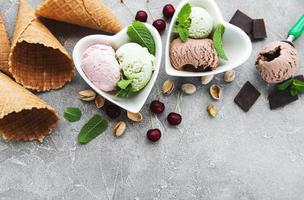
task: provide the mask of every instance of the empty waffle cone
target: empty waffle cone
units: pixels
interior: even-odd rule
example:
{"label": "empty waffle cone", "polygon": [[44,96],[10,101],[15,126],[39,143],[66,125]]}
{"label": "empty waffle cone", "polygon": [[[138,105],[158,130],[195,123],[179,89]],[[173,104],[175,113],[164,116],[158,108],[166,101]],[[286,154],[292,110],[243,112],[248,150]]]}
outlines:
{"label": "empty waffle cone", "polygon": [[9,70],[8,61],[10,49],[10,44],[8,36],[3,19],[1,15],[0,16],[0,70],[8,75],[10,75]]}
{"label": "empty waffle cone", "polygon": [[37,91],[47,91],[60,88],[64,86],[66,82],[70,81],[75,74],[71,58],[66,50],[46,27],[37,19],[31,6],[24,0],[20,0],[19,9],[14,34],[13,36],[11,52],[9,56],[9,70],[17,82],[29,89]]}
{"label": "empty waffle cone", "polygon": [[36,10],[36,15],[55,20],[73,24],[99,30],[110,33],[116,33],[120,31],[122,27],[121,23],[119,21],[113,14],[107,6],[99,0],[45,0]]}
{"label": "empty waffle cone", "polygon": [[18,84],[13,81],[7,76],[0,72],[0,132],[5,140],[10,140],[17,141],[22,140],[29,141],[38,140],[42,142],[45,136],[49,134],[56,125],[59,119],[57,114],[54,109],[45,102]]}

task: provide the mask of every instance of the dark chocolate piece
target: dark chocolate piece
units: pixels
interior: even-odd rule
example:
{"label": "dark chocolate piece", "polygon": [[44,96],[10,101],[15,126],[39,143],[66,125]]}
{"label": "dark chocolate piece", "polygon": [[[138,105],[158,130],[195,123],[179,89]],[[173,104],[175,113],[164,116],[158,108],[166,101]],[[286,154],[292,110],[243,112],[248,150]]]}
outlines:
{"label": "dark chocolate piece", "polygon": [[253,25],[252,30],[252,35],[255,40],[260,40],[266,38],[267,36],[264,20],[265,19],[254,19],[253,22],[252,27]]}
{"label": "dark chocolate piece", "polygon": [[248,35],[250,35],[252,31],[252,24],[253,20],[248,16],[239,10],[237,10],[235,14],[233,16],[230,21],[230,23],[240,28],[245,31]]}
{"label": "dark chocolate piece", "polygon": [[297,75],[299,76],[295,76],[294,79],[304,82],[304,76],[302,75]]}
{"label": "dark chocolate piece", "polygon": [[295,101],[298,100],[298,95],[294,96],[291,95],[289,91],[290,90],[277,91],[277,90],[273,92],[272,92],[268,97],[270,108],[272,110],[277,108],[282,107]]}
{"label": "dark chocolate piece", "polygon": [[235,98],[234,101],[240,108],[246,112],[250,111],[249,110],[253,105],[259,97],[260,95],[260,93],[248,80],[243,87],[241,89]]}

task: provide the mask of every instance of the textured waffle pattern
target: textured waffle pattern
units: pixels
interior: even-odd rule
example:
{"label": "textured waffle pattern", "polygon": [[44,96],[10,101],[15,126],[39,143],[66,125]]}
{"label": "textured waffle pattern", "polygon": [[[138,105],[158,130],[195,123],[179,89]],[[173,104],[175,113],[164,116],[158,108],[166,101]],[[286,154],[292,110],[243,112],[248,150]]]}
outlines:
{"label": "textured waffle pattern", "polygon": [[0,131],[2,134],[4,139],[11,140],[23,140],[28,141],[37,140],[42,141],[45,136],[49,134],[56,124],[59,119],[57,114],[54,109],[45,102],[36,96],[13,81],[8,77],[0,72]]}
{"label": "textured waffle pattern", "polygon": [[25,87],[37,91],[46,91],[63,87],[75,74],[71,59],[66,50],[52,34],[34,15],[34,11],[25,0],[20,0],[20,5],[15,30],[13,40],[12,49],[9,60],[10,71],[17,82],[22,84]]}
{"label": "textured waffle pattern", "polygon": [[120,31],[122,27],[121,23],[119,21],[107,7],[99,0],[45,0],[36,10],[36,15],[42,16],[46,18],[52,19],[77,25],[91,28],[99,30],[110,33],[116,33]]}
{"label": "textured waffle pattern", "polygon": [[7,74],[11,74],[9,73],[8,60],[10,49],[10,44],[8,36],[3,19],[1,15],[0,16],[0,70],[5,73]]}

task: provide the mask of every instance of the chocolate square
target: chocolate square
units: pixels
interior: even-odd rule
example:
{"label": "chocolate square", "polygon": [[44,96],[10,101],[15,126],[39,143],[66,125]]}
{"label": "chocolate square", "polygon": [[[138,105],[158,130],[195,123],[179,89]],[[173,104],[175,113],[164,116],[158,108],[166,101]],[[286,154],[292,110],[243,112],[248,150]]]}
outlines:
{"label": "chocolate square", "polygon": [[285,90],[281,91],[275,90],[277,91],[272,92],[268,97],[270,108],[272,110],[277,108],[282,107],[295,101],[298,100],[298,95],[294,96],[291,95],[289,91],[290,90]]}
{"label": "chocolate square", "polygon": [[264,20],[265,19],[255,19],[253,20],[252,29],[252,35],[255,40],[260,40],[266,38],[267,36]]}
{"label": "chocolate square", "polygon": [[230,23],[240,28],[245,31],[248,35],[250,35],[252,31],[252,24],[253,20],[248,16],[239,10],[237,10],[233,16],[230,21]]}
{"label": "chocolate square", "polygon": [[248,80],[243,87],[241,89],[235,98],[234,101],[240,108],[246,112],[250,111],[249,110],[253,105],[259,97],[260,95],[260,93]]}

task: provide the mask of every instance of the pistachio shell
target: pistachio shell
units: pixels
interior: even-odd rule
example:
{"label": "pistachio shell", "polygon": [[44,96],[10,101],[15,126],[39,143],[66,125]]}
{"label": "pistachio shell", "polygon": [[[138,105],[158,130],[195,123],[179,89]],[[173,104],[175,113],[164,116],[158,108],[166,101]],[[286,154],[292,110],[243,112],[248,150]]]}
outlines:
{"label": "pistachio shell", "polygon": [[170,95],[174,89],[174,84],[172,80],[169,79],[165,81],[162,86],[162,92],[167,95]]}
{"label": "pistachio shell", "polygon": [[134,122],[138,122],[142,121],[143,117],[141,113],[133,113],[128,111],[127,113],[127,117]]}
{"label": "pistachio shell", "polygon": [[226,71],[224,74],[224,81],[229,83],[233,81],[235,79],[236,75],[235,71],[233,70],[228,70],[230,71]]}
{"label": "pistachio shell", "polygon": [[196,92],[196,86],[190,83],[186,83],[185,85],[184,83],[181,87],[182,91],[186,94],[190,94],[188,95],[193,94]]}
{"label": "pistachio shell", "polygon": [[80,91],[79,94],[79,98],[84,101],[93,101],[96,97],[96,93],[92,90],[82,90],[84,91]]}
{"label": "pistachio shell", "polygon": [[217,100],[221,99],[222,95],[222,91],[221,87],[215,84],[211,86],[210,89],[210,94],[213,99]]}
{"label": "pistachio shell", "polygon": [[217,115],[217,109],[215,105],[211,104],[209,104],[207,108],[208,112],[209,113],[211,117],[215,118]]}
{"label": "pistachio shell", "polygon": [[113,130],[113,134],[117,137],[119,137],[123,135],[126,129],[126,123],[122,121],[120,121],[114,126]]}
{"label": "pistachio shell", "polygon": [[95,100],[96,107],[100,109],[101,108],[104,106],[105,102],[105,98],[99,95],[98,95]]}
{"label": "pistachio shell", "polygon": [[201,79],[201,84],[203,85],[207,85],[208,84],[213,80],[214,76],[215,75],[212,75],[208,76],[202,76]]}

